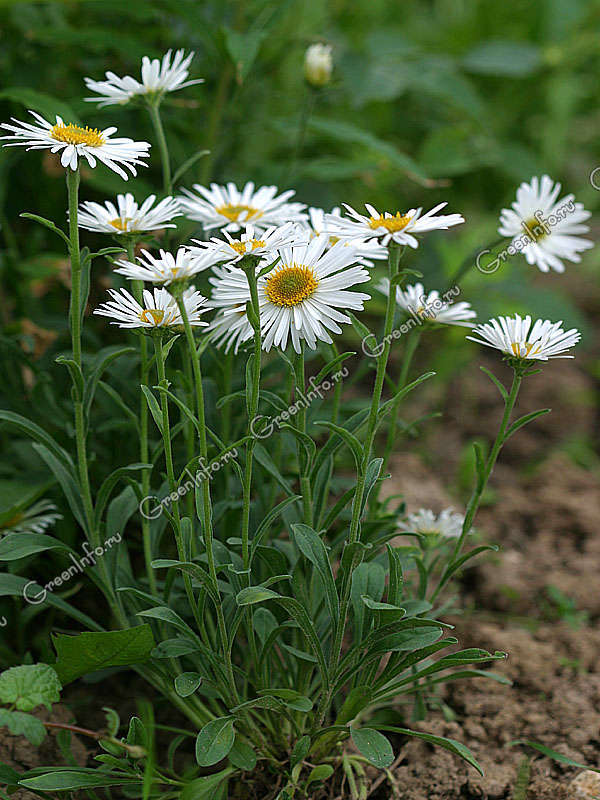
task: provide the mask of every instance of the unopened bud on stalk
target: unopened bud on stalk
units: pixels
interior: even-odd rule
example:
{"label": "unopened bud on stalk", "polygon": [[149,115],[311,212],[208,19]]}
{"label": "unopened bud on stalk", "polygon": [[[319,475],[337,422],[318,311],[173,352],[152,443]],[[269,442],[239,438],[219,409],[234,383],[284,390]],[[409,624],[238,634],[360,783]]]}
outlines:
{"label": "unopened bud on stalk", "polygon": [[310,85],[314,87],[322,87],[330,83],[333,66],[332,57],[332,47],[321,43],[317,43],[308,47],[305,55],[304,64],[304,72],[305,78]]}

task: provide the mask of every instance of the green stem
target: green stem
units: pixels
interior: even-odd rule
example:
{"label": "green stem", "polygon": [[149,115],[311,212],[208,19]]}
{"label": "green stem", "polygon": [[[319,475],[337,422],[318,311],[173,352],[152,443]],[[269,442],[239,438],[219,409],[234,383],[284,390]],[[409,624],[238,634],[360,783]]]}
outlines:
{"label": "green stem", "polygon": [[[410,332],[407,337],[406,348],[400,374],[399,380],[395,390],[397,394],[404,388],[407,383],[408,374],[413,357],[420,341],[421,331],[417,329]],[[384,458],[382,466],[382,473],[385,473],[389,459],[394,449],[396,439],[398,423],[398,413],[402,398],[400,397],[393,402],[391,413],[391,421],[384,453]]]}
{"label": "green stem", "polygon": [[[353,501],[349,537],[349,544],[355,544],[360,539],[360,518],[365,489],[366,471],[370,460],[373,443],[376,434],[379,408],[391,345],[393,323],[396,303],[393,289],[392,278],[396,275],[403,249],[391,242],[389,246],[388,259],[388,277],[390,281],[390,289],[387,299],[383,341],[384,347],[378,358],[375,380],[363,453],[363,458],[357,477],[357,486]],[[339,663],[349,607],[351,583],[351,577],[359,558],[356,554],[344,575],[341,590],[340,614],[334,643],[331,651],[330,670],[333,675]],[[316,717],[317,724],[321,724],[332,697],[330,693],[325,693]]]}
{"label": "green stem", "polygon": [[[306,460],[302,444],[297,442],[298,459],[300,470],[300,488],[302,496],[304,524],[313,527],[312,498],[310,479],[306,470],[302,468],[302,464]],[[301,385],[302,397],[304,397],[304,390],[306,385],[305,374],[305,366],[304,349],[301,342],[301,350],[297,360],[297,381]],[[298,414],[298,429],[301,433],[306,434],[306,423],[307,411],[305,403],[301,402]]]}
{"label": "green stem", "polygon": [[163,187],[164,195],[172,195],[171,169],[169,152],[166,138],[160,114],[159,105],[157,102],[149,102],[148,108],[151,119],[158,144],[161,160],[163,179]]}
{"label": "green stem", "polygon": [[[214,534],[212,524],[212,509],[209,480],[205,479],[201,481],[202,509],[202,520],[209,574],[217,597],[216,608],[219,633],[232,698],[237,702],[238,698],[233,669],[224,614],[218,584],[214,553]],[[203,466],[208,468],[208,444],[206,426],[204,393],[203,389],[201,367],[193,331],[182,295],[178,294],[177,301],[183,323],[191,361],[196,396],[199,448]]]}
{"label": "green stem", "polygon": [[[73,359],[82,372],[82,348],[81,344],[82,328],[82,269],[79,239],[78,216],[78,194],[80,178],[79,171],[67,168],[67,182],[69,217],[69,227],[71,274],[70,321]],[[75,384],[72,393],[73,397],[77,463],[79,482],[87,526],[87,533],[90,544],[95,547],[101,545],[99,532],[95,523],[95,515],[90,483],[87,456],[86,429],[84,405],[78,388]],[[104,594],[115,616],[122,621],[124,616],[118,600],[113,589],[105,560],[99,559],[99,570],[104,589]]]}
{"label": "green stem", "polygon": [[[142,513],[142,537],[145,567],[151,593],[156,595],[158,591],[155,574],[151,565],[152,561],[152,550],[150,520]],[[141,392],[139,413],[140,417],[140,463],[149,463],[149,417],[147,401]],[[149,373],[148,339],[143,334],[140,338],[140,385],[148,385]],[[150,487],[151,469],[144,469],[141,476],[142,496],[147,498],[150,494]],[[133,280],[132,285],[134,295],[140,304],[143,305],[143,293],[144,283],[140,280]],[[134,241],[129,241],[127,246],[129,262],[134,262]]]}
{"label": "green stem", "polygon": [[[505,407],[502,421],[491,451],[485,463],[482,476],[478,478],[475,488],[468,503],[461,534],[456,543],[448,564],[452,564],[459,556],[462,550],[465,539],[471,529],[483,495],[501,449],[504,443],[506,433],[523,378],[523,372],[515,368],[511,389],[505,401]],[[434,601],[445,584],[444,573],[430,600]]]}

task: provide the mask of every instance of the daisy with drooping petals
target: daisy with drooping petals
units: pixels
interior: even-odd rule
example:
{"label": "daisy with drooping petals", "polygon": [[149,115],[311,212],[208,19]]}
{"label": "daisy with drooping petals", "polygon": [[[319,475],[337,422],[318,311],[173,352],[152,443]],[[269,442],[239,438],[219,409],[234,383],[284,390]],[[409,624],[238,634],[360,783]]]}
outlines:
{"label": "daisy with drooping petals", "polygon": [[240,192],[232,182],[223,187],[213,183],[209,189],[198,184],[193,185],[193,191],[182,189],[183,195],[178,198],[184,213],[189,219],[201,222],[205,230],[220,228],[233,232],[238,231],[247,224],[251,224],[258,230],[264,230],[270,227],[283,225],[287,222],[301,222],[307,218],[303,211],[305,204],[287,202],[295,193],[292,189],[277,195],[277,186],[264,186],[256,190],[253,182],[247,182]]}
{"label": "daisy with drooping petals", "polygon": [[447,508],[437,515],[429,509],[420,508],[416,513],[412,513],[407,516],[406,524],[401,528],[405,531],[417,533],[426,536],[450,538],[459,538],[462,532],[465,517],[458,513],[453,512],[453,508]]}
{"label": "daisy with drooping petals", "polygon": [[194,253],[188,248],[180,246],[175,255],[161,249],[157,258],[143,248],[135,263],[124,259],[116,261],[118,267],[115,272],[133,280],[140,280],[165,285],[178,281],[187,280],[194,275],[214,265],[215,259],[213,252],[207,251],[200,254]]}
{"label": "daisy with drooping petals", "polygon": [[[332,245],[339,241],[336,230],[335,220],[341,218],[341,211],[339,207],[334,207],[328,215],[323,209],[313,207],[308,208],[309,221],[304,224],[309,232],[314,236],[325,235],[329,237],[329,244]],[[352,238],[351,243],[356,249],[359,256],[358,262],[368,267],[374,266],[373,261],[386,259],[388,255],[387,250],[375,238],[369,241]]]}
{"label": "daisy with drooping petals", "polygon": [[[454,296],[459,290],[455,287],[447,292],[441,297],[437,289],[426,293],[423,284],[418,283],[414,285],[409,285],[404,289],[396,286],[396,302],[399,307],[416,318],[420,322],[430,321],[440,323],[463,326],[472,328],[475,323],[468,321],[476,319],[476,313],[466,301],[455,303],[448,299],[449,295]],[[389,292],[389,279],[385,278],[375,287],[387,296]]]}
{"label": "daisy with drooping petals", "polygon": [[[93,313],[111,318],[113,323],[122,328],[142,328],[147,329],[183,326],[183,321],[175,298],[165,288],[154,288],[153,291],[143,290],[143,306],[125,289],[115,290],[109,289],[108,291],[112,299],[96,308]],[[208,324],[199,318],[207,311],[206,300],[198,291],[188,291],[183,294],[183,300],[190,324],[194,326],[204,326]]]}
{"label": "daisy with drooping petals", "polygon": [[215,260],[235,263],[248,255],[252,255],[260,259],[273,260],[279,248],[303,242],[306,238],[296,224],[290,222],[278,227],[270,227],[263,231],[255,231],[254,225],[248,224],[239,239],[235,239],[224,229],[225,240],[212,237],[209,241],[191,240],[198,246],[190,248],[193,253],[204,254],[208,251],[214,254]]}
{"label": "daisy with drooping petals", "polygon": [[471,332],[480,338],[469,336],[465,338],[496,349],[512,357],[523,360],[540,360],[544,361],[555,358],[574,358],[564,353],[580,341],[581,335],[575,328],[565,332],[561,327],[562,321],[554,323],[548,320],[537,320],[531,328],[531,316],[523,318],[515,314],[515,318],[503,317],[492,319],[488,323],[477,325]]}
{"label": "daisy with drooping petals", "polygon": [[418,241],[415,235],[439,229],[444,230],[464,222],[464,218],[459,214],[437,215],[438,211],[445,207],[448,203],[440,203],[424,215],[421,208],[414,208],[404,213],[399,212],[394,215],[388,212],[382,214],[369,204],[364,204],[369,216],[362,215],[346,204],[344,206],[350,216],[337,218],[327,215],[327,220],[337,227],[336,235],[340,238],[349,239],[357,238],[370,240],[378,239],[381,245],[386,247],[392,242],[401,245],[407,245],[413,248],[418,248]]}
{"label": "daisy with drooping petals", "polygon": [[0,535],[16,533],[31,533],[42,534],[57,521],[62,519],[62,515],[57,513],[57,507],[52,503],[46,500],[42,500],[35,503],[24,510],[17,510],[11,517],[0,524]]}
{"label": "daisy with drooping petals", "polygon": [[172,50],[168,51],[161,60],[157,58],[151,60],[145,55],[142,60],[141,82],[130,76],[120,77],[109,71],[105,73],[106,81],[96,81],[89,78],[84,79],[87,87],[90,91],[98,93],[99,97],[89,97],[84,99],[89,102],[96,102],[101,106],[127,103],[136,96],[155,96],[205,82],[203,79],[187,80],[190,64],[194,56],[194,52],[190,52],[185,58],[185,51],[181,49],[176,51],[172,61]]}
{"label": "daisy with drooping petals", "polygon": [[136,173],[135,165],[148,166],[140,159],[149,157],[150,144],[146,142],[136,142],[128,138],[109,138],[117,131],[117,127],[110,127],[103,130],[94,129],[64,122],[60,116],[56,115],[56,123],[52,124],[34,111],[29,112],[38,121],[37,125],[12,119],[17,124],[2,123],[0,127],[12,132],[0,138],[10,140],[5,146],[25,146],[29,149],[49,149],[53,153],[61,152],[61,165],[76,171],[80,158],[85,158],[90,167],[94,168],[99,160],[127,181],[128,175],[120,165],[127,168],[135,177]]}
{"label": "daisy with drooping petals", "polygon": [[[258,279],[259,311],[264,349],[268,351],[273,347],[286,348],[289,338],[296,353],[301,351],[301,341],[305,341],[309,348],[315,349],[318,340],[332,343],[330,332],[341,333],[340,323],[351,323],[350,318],[339,309],[358,311],[363,310],[363,303],[371,296],[347,289],[369,280],[369,273],[357,263],[356,252],[340,242],[328,250],[325,237],[317,237],[307,244],[279,250],[280,263],[271,271]],[[215,285],[211,300],[212,307],[243,308],[250,298],[245,272],[232,266]]]}
{"label": "daisy with drooping petals", "polygon": [[500,216],[500,225],[498,232],[503,236],[512,237],[511,247],[522,252],[529,264],[536,265],[543,273],[552,269],[561,274],[565,268],[562,259],[579,264],[581,260],[579,253],[593,247],[594,243],[580,236],[590,231],[589,226],[581,224],[590,217],[591,213],[585,210],[582,203],[575,203],[572,193],[557,201],[561,188],[561,183],[554,183],[548,175],[544,175],[540,180],[534,176],[529,183],[523,182],[517,190],[516,201],[512,203],[512,209],[503,209]]}
{"label": "daisy with drooping petals", "polygon": [[83,202],[80,206],[78,212],[78,221],[79,227],[92,231],[117,235],[132,234],[177,227],[171,220],[181,214],[177,201],[171,197],[164,198],[153,208],[156,196],[151,194],[139,207],[131,193],[117,195],[116,204],[107,200],[104,205],[90,201]]}

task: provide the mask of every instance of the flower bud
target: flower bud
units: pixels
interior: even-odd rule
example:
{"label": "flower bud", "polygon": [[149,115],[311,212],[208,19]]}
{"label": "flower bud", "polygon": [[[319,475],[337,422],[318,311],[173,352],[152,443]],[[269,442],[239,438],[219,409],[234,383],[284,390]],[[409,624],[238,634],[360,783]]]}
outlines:
{"label": "flower bud", "polygon": [[304,72],[305,78],[310,85],[314,87],[322,87],[330,83],[333,66],[331,53],[332,49],[331,45],[317,43],[308,47],[305,55],[304,64]]}

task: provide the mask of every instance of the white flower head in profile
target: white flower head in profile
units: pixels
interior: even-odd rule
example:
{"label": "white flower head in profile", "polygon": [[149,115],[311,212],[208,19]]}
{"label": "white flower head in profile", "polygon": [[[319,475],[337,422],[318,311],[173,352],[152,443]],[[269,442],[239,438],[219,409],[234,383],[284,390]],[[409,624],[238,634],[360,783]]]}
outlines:
{"label": "white flower head in profile", "polygon": [[[94,314],[105,316],[110,318],[114,324],[122,328],[139,328],[147,331],[159,328],[183,328],[183,322],[177,302],[173,296],[164,288],[154,288],[153,291],[144,290],[141,305],[126,289],[116,290],[108,289],[111,300],[101,305],[94,310]],[[206,305],[206,299],[201,294],[190,287],[182,296],[190,326],[204,326],[208,324],[199,317],[209,309]]]}
{"label": "white flower head in profile", "polygon": [[306,219],[305,204],[288,202],[295,192],[291,189],[277,196],[277,186],[263,186],[255,190],[254,182],[247,182],[240,192],[235,184],[229,182],[225,187],[212,183],[209,189],[197,183],[193,187],[193,191],[182,189],[183,194],[178,199],[185,216],[192,220],[201,222],[205,230],[220,228],[234,233],[251,223],[257,231],[283,225],[287,222],[301,222]]}
{"label": "white flower head in profile", "polygon": [[581,334],[575,329],[563,330],[561,321],[554,323],[548,320],[537,320],[533,325],[530,315],[522,318],[518,315],[514,317],[501,316],[486,323],[478,325],[473,329],[472,334],[466,338],[483,345],[494,348],[510,357],[523,361],[545,361],[556,358],[574,358],[567,351],[581,340]]}
{"label": "white flower head in profile", "polygon": [[[396,287],[396,302],[398,307],[415,318],[421,323],[429,321],[431,322],[462,326],[472,328],[476,314],[468,302],[462,301],[454,304],[452,298],[460,291],[458,287],[454,287],[441,296],[437,290],[426,292],[422,282],[412,285],[408,285],[403,289]],[[385,278],[378,283],[376,288],[387,296],[389,292],[389,279]]]}
{"label": "white flower head in profile", "polygon": [[[310,236],[328,236],[330,247],[340,240],[337,234],[336,222],[341,216],[341,211],[339,207],[335,207],[328,213],[318,207],[309,207],[308,212],[308,220],[303,224]],[[353,239],[344,241],[357,250],[358,262],[367,267],[374,267],[374,261],[385,260],[388,256],[387,249],[380,244],[376,239],[365,240]]]}
{"label": "white flower head in profile", "polygon": [[463,515],[454,512],[452,508],[446,508],[437,516],[432,510],[421,508],[415,513],[408,514],[405,524],[401,526],[402,531],[417,533],[424,536],[431,537],[440,537],[450,539],[456,539],[460,537],[465,519]]}
{"label": "white flower head in profile", "polygon": [[11,120],[17,124],[1,123],[0,127],[11,132],[0,139],[9,140],[4,146],[24,146],[31,150],[48,149],[53,153],[61,153],[61,166],[75,170],[79,167],[79,159],[85,158],[90,168],[95,168],[99,160],[125,180],[129,178],[123,167],[127,168],[132,175],[137,175],[135,167],[140,165],[147,166],[141,159],[149,156],[150,143],[138,142],[128,138],[111,138],[118,128],[112,127],[101,130],[64,122],[60,116],[56,115],[56,121],[53,125],[34,111],[29,111],[38,124]]}
{"label": "white flower head in profile", "polygon": [[158,258],[143,248],[134,263],[123,259],[116,261],[118,268],[114,271],[132,280],[141,280],[166,286],[175,282],[186,281],[196,274],[209,268],[215,264],[215,255],[210,251],[204,251],[199,254],[186,247],[181,247],[173,254],[161,249]]}
{"label": "white flower head in profile", "polygon": [[306,234],[294,223],[290,222],[278,227],[271,227],[258,232],[252,224],[246,225],[239,238],[232,237],[227,230],[223,230],[224,240],[214,237],[207,241],[192,239],[196,246],[190,248],[193,254],[204,255],[208,252],[214,253],[215,262],[236,263],[246,256],[251,255],[268,263],[274,259],[279,248],[304,242],[307,238]]}
{"label": "white flower head in profile", "polygon": [[517,190],[516,201],[512,203],[512,209],[503,209],[500,216],[499,234],[512,238],[511,246],[524,255],[528,263],[537,266],[543,273],[552,270],[561,273],[565,270],[563,260],[577,263],[581,261],[580,253],[594,246],[592,241],[585,239],[580,236],[589,232],[589,226],[582,224],[591,217],[591,212],[585,210],[583,204],[574,201],[574,195],[570,194],[558,200],[561,188],[561,183],[554,183],[548,175],[543,175],[541,180],[534,176],[529,183],[523,182]]}
{"label": "white flower head in profile", "polygon": [[89,102],[96,102],[100,106],[128,104],[135,97],[146,97],[150,99],[160,98],[164,93],[171,92],[204,82],[203,79],[186,80],[189,74],[189,68],[195,52],[190,52],[186,57],[183,48],[174,53],[170,49],[161,59],[144,56],[142,60],[141,73],[141,81],[129,76],[120,77],[109,71],[105,73],[105,80],[97,81],[90,78],[84,78],[87,88],[99,96],[84,98]]}
{"label": "white flower head in profile", "polygon": [[388,212],[382,213],[369,204],[364,204],[369,216],[360,214],[347,204],[343,204],[348,213],[347,217],[335,217],[327,214],[326,223],[336,226],[338,238],[371,240],[377,239],[382,246],[387,247],[392,243],[418,248],[419,241],[415,236],[435,230],[444,230],[464,222],[464,218],[459,214],[441,215],[437,213],[448,204],[443,202],[424,214],[422,208],[412,208],[405,213],[399,212],[392,214]]}
{"label": "white flower head in profile", "polygon": [[156,195],[151,195],[139,206],[131,193],[117,195],[116,202],[105,201],[104,205],[96,202],[86,201],[81,204],[78,211],[78,221],[79,227],[95,232],[108,233],[118,236],[143,233],[168,228],[177,227],[172,220],[181,214],[177,201],[171,197],[166,197],[155,205]]}

